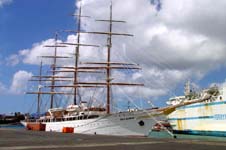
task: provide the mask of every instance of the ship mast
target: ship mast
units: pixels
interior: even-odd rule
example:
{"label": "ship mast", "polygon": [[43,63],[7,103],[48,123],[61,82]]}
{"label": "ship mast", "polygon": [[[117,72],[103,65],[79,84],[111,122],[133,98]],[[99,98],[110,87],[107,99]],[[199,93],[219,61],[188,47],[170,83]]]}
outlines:
{"label": "ship mast", "polygon": [[[74,93],[56,92],[52,89],[51,92],[41,92],[41,94],[62,94],[67,95],[74,94],[74,104],[78,103],[76,97],[78,93],[78,88],[102,88],[107,87],[106,106],[106,113],[109,114],[111,113],[110,103],[111,105],[111,86],[142,86],[145,84],[134,83],[112,82],[111,75],[111,69],[121,70],[142,69],[136,64],[132,63],[116,62],[112,62],[111,57],[112,40],[112,36],[134,36],[127,33],[119,33],[113,32],[112,27],[113,29],[113,23],[125,23],[125,21],[117,20],[113,20],[112,13],[112,2],[110,5],[110,18],[106,20],[97,20],[95,21],[108,22],[109,24],[109,31],[105,32],[101,31],[97,32],[89,31],[81,31],[81,17],[90,17],[88,16],[81,16],[81,2],[80,4],[79,11],[79,15],[73,15],[79,17],[78,22],[78,30],[65,30],[65,32],[71,32],[76,33],[78,38],[76,43],[65,43],[67,42],[59,43],[64,45],[58,45],[55,43],[54,47],[63,47],[66,45],[72,45],[76,46],[75,52],[74,57],[75,55],[75,66],[68,66],[56,67],[56,63],[52,69],[54,73],[52,76],[41,76],[46,80],[53,79],[55,84],[56,78],[60,81],[65,79],[69,77],[56,76],[55,73],[58,72],[69,72],[74,73],[74,79],[72,85],[59,85],[51,84],[44,87],[50,87],[51,89],[58,88],[74,88]],[[90,34],[107,35],[107,57],[105,62],[80,62],[86,66],[79,66],[79,47],[82,46],[99,47],[98,45],[90,44],[80,43],[80,34]],[[100,82],[97,81],[93,82],[83,82],[78,80],[78,72],[89,73],[103,73],[104,70],[106,73],[106,82]],[[53,58],[61,57],[54,55]],[[40,92],[30,92],[34,94]]]}
{"label": "ship mast", "polygon": [[[77,35],[77,43],[81,43],[80,42],[80,38],[81,22],[81,15],[82,9],[81,4],[80,2],[79,11],[78,17],[78,21],[77,32],[78,30]],[[75,65],[76,69],[78,67],[79,57],[79,52],[80,46],[79,44],[76,46],[76,50],[74,56],[75,54],[74,58],[75,56]],[[77,96],[78,90],[77,92],[77,87],[75,87],[74,90],[74,105],[78,104],[77,103]],[[76,71],[74,71],[74,85],[76,85],[78,81],[78,72]]]}
{"label": "ship mast", "polygon": [[[44,47],[53,47],[54,49],[54,55],[50,58],[53,58],[53,64],[51,65],[52,71],[53,69],[52,74],[51,82],[52,88],[51,86],[51,91],[49,92],[51,92],[50,96],[51,94],[50,104],[50,108],[53,108],[54,97],[55,93],[54,95],[55,87],[54,89],[55,81],[55,74],[57,59],[57,47],[63,47],[58,45],[57,46],[58,34],[56,31],[55,36],[55,41],[54,45],[47,45]],[[41,57],[49,58],[49,56],[43,56]]]}
{"label": "ship mast", "polygon": [[[54,75],[55,77],[56,63],[57,49],[57,42],[58,38],[58,34],[56,31],[55,36],[55,40],[54,55],[53,62],[52,66],[51,66],[53,71],[52,74],[52,79],[51,83],[52,87],[51,88],[51,92],[54,92],[55,79]],[[51,94],[50,108],[53,108],[54,94]]]}
{"label": "ship mast", "polygon": [[185,85],[184,89],[184,93],[187,98],[190,94],[191,96],[191,92],[190,81],[188,80]]}
{"label": "ship mast", "polygon": [[[111,55],[112,39],[112,35],[110,34],[108,36],[107,52],[107,72],[106,76],[107,86],[107,112],[109,115],[110,111],[111,95],[111,85],[110,87],[111,77],[110,79],[111,75],[111,68],[110,70],[111,63],[110,65],[111,59]],[[110,14],[109,29],[109,33],[113,33],[112,32],[112,3],[111,1],[110,8]]]}
{"label": "ship mast", "polygon": [[[79,92],[78,89],[80,86],[77,86],[78,82],[78,73],[81,72],[89,72],[98,73],[94,70],[95,71],[89,70],[80,70],[76,69],[79,67],[79,60],[80,50],[80,46],[89,47],[99,47],[98,45],[88,44],[84,44],[80,43],[81,29],[81,24],[82,18],[90,18],[90,16],[86,16],[82,15],[82,4],[80,0],[79,11],[78,9],[78,14],[74,14],[71,16],[76,16],[77,18],[77,31],[76,29],[75,33],[77,36],[77,43],[61,43],[59,44],[69,45],[73,45],[75,46],[75,50],[74,57],[75,61],[74,67],[70,68],[64,67],[61,68],[67,69],[71,69],[69,70],[62,70],[57,72],[73,72],[74,74],[73,89],[74,87],[74,105],[77,105],[78,101],[77,99],[78,93]],[[65,30],[65,32],[69,32],[73,31],[74,32],[73,30]],[[93,86],[88,86],[91,87]],[[55,71],[54,69],[53,71]],[[80,100],[81,102],[81,99]]]}
{"label": "ship mast", "polygon": [[41,79],[42,73],[42,62],[41,60],[40,64],[39,77],[40,75],[39,79],[38,83],[39,81],[38,90],[39,93],[37,95],[37,101],[38,99],[37,104],[37,114],[40,115],[40,106],[41,98],[41,94],[40,94],[42,86],[41,88],[42,77]]}
{"label": "ship mast", "polygon": [[[112,81],[111,74],[111,69],[113,69],[111,65],[112,64],[111,60],[111,56],[112,40],[112,35],[117,35],[128,36],[132,36],[134,35],[126,34],[120,34],[122,33],[116,34],[112,32],[113,24],[114,23],[125,23],[125,21],[115,20],[113,20],[112,3],[112,1],[111,0],[110,7],[110,11],[109,20],[97,20],[95,21],[109,22],[109,31],[107,35],[108,35],[107,42],[107,54],[106,71],[106,78],[107,94],[107,105],[106,103],[107,114],[110,114],[111,110],[110,106],[112,101],[111,96],[111,84],[112,86],[111,81]],[[137,69],[135,68],[130,68],[133,69]],[[120,65],[124,65],[123,63]],[[125,69],[127,68],[123,68],[121,69]],[[128,69],[130,69],[129,67]],[[120,85],[119,83],[118,85]]]}
{"label": "ship mast", "polygon": [[[38,96],[38,103],[40,103],[40,99],[40,95],[43,94],[51,95],[50,102],[50,108],[53,108],[54,99],[54,95],[57,94],[71,95],[71,93],[59,92],[55,92],[55,82],[58,81],[69,81],[66,79],[62,79],[65,78],[70,78],[72,77],[56,76],[56,71],[55,73],[57,60],[59,58],[69,58],[71,57],[63,56],[58,56],[57,53],[57,48],[59,47],[63,48],[68,46],[62,45],[58,45],[57,41],[58,39],[58,34],[56,31],[55,36],[55,41],[54,45],[46,45],[43,47],[47,47],[54,48],[54,55],[48,56],[40,56],[44,58],[49,58],[53,59],[53,62],[51,66],[52,71],[52,75],[50,76],[43,76],[41,72],[42,67],[42,63],[41,62],[40,72],[39,76],[33,76],[33,78],[38,78],[38,80],[37,79],[33,79],[29,81],[37,81],[39,82],[39,87],[37,92],[28,92],[25,94],[37,94]],[[50,81],[51,83],[51,88],[50,92],[42,92],[40,89],[41,84],[40,86],[41,81]],[[38,112],[40,112],[40,108],[38,108]],[[37,106],[39,107],[40,104]]]}
{"label": "ship mast", "polygon": [[[110,80],[111,75],[111,68],[110,70],[111,63],[110,65],[111,59],[111,55],[112,39],[112,35],[110,34],[108,36],[108,41],[107,48],[108,46],[107,55],[107,75],[106,73],[107,77],[106,79],[107,81],[107,111],[108,115],[110,113],[110,109],[111,95],[111,87],[110,85],[111,79]],[[112,3],[111,1],[110,8],[110,19],[109,24],[110,22],[109,27],[109,33],[113,33],[112,32]]]}

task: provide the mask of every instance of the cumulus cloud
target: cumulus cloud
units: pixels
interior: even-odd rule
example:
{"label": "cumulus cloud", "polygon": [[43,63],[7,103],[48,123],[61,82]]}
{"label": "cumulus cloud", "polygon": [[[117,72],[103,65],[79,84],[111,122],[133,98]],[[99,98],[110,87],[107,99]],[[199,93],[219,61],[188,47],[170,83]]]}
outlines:
{"label": "cumulus cloud", "polygon": [[0,0],[0,7],[4,6],[3,5],[9,4],[14,0]]}
{"label": "cumulus cloud", "polygon": [[17,72],[16,72],[13,77],[12,83],[9,90],[11,92],[9,93],[16,94],[24,94],[22,93],[26,92],[27,88],[27,83],[30,78],[31,78],[32,74],[32,73],[25,71],[21,70]]}
{"label": "cumulus cloud", "polygon": [[[52,47],[45,47],[48,46],[56,44],[54,39],[48,39],[41,42],[33,44],[32,48],[31,49],[27,49],[21,50],[19,51],[19,55],[23,57],[23,63],[28,64],[40,64],[41,59],[45,61],[43,62],[46,64],[50,64],[52,63],[51,59],[42,59],[42,56],[53,56],[54,54],[54,48]],[[57,55],[60,56],[64,54],[68,54],[72,53],[72,49],[73,50],[70,46],[69,48],[63,48],[57,49]],[[69,36],[67,42],[70,42],[70,39],[74,37]],[[62,42],[60,40],[56,42]]]}
{"label": "cumulus cloud", "polygon": [[26,92],[27,88],[27,84],[29,79],[31,78],[32,74],[32,73],[25,71],[21,70],[19,71],[18,71],[14,74],[11,85],[9,87],[5,85],[1,82],[0,83],[0,94],[24,94],[22,93]]}
{"label": "cumulus cloud", "polygon": [[13,66],[17,65],[20,61],[20,57],[18,55],[14,54],[12,55],[10,55],[10,56],[6,58],[6,64],[12,66]]}
{"label": "cumulus cloud", "polygon": [[[41,59],[42,60],[44,64],[51,64],[53,63],[53,59],[51,58],[47,59],[45,58],[44,60],[42,56],[53,56],[54,54],[54,47],[45,47],[48,46],[56,44],[54,39],[48,39],[41,42],[36,43],[32,45],[32,47],[33,48],[20,50],[18,56],[22,59],[23,63],[28,64],[36,65],[40,64]],[[73,46],[67,45],[67,47],[63,47],[57,48],[57,56],[64,56],[72,58],[70,59],[63,59],[61,58],[57,59],[58,66],[59,65],[69,65],[74,64],[74,59],[73,59],[75,51],[75,47]],[[83,51],[80,56],[81,59],[89,59],[94,58],[99,56],[99,55],[92,52],[89,47],[86,47]],[[58,40],[57,43],[67,42],[65,43],[76,43],[76,35],[71,35],[68,35],[66,41]],[[81,37],[81,43],[83,43],[83,40],[87,38],[84,36],[85,37]]]}
{"label": "cumulus cloud", "polygon": [[[225,64],[226,50],[226,46],[225,42],[226,38],[225,21],[226,15],[224,11],[226,4],[226,0],[220,0],[214,3],[210,0],[182,0],[158,0],[154,1],[146,0],[113,0],[113,19],[127,21],[127,24],[119,23],[114,23],[113,28],[113,32],[121,32],[134,34],[134,38],[128,37],[124,38],[120,37],[113,37],[112,57],[112,61],[117,62],[123,62],[127,61],[136,63],[143,67],[143,70],[133,75],[131,74],[135,72],[113,72],[114,81],[120,81],[139,82],[143,82],[147,87],[142,90],[144,96],[159,96],[164,95],[171,90],[178,84],[192,78],[201,79],[210,71]],[[90,35],[82,34],[82,43],[99,44],[101,48],[81,48],[80,57],[82,61],[106,61],[106,36],[100,35]],[[83,0],[83,15],[91,15],[96,19],[109,19],[109,8],[110,0]],[[40,61],[37,56],[44,55],[51,55],[53,51],[48,48],[43,48],[44,45],[54,43],[54,39],[50,39],[34,44],[31,49],[27,49],[21,50],[19,55],[23,58],[23,62],[27,64],[39,64]],[[82,20],[82,28],[88,31],[108,31],[108,23],[97,22],[93,19],[85,19]],[[66,50],[59,51],[60,56],[69,53],[73,53],[73,47]],[[66,41],[75,42],[76,35],[69,35]],[[125,92],[134,93],[130,88],[126,88]],[[117,79],[121,76],[121,80]],[[67,64],[72,64],[73,61]],[[45,63],[50,63],[50,59],[49,61]],[[63,64],[67,63],[63,61]]]}
{"label": "cumulus cloud", "polygon": [[[213,3],[209,0],[200,0],[198,3],[194,0],[187,0],[183,1],[173,0],[165,0],[161,2],[161,11],[156,11],[155,6],[151,5],[149,0],[124,0],[126,1],[115,0],[113,3],[113,19],[126,20],[128,24],[122,25],[114,24],[113,31],[118,32],[131,32],[136,36],[132,39],[113,39],[113,50],[112,54],[117,56],[114,59],[120,58],[126,60],[130,60],[141,65],[144,69],[142,76],[150,89],[164,91],[155,93],[164,93],[171,88],[171,89],[181,82],[189,78],[195,78],[200,79],[204,76],[211,70],[223,64],[226,56],[226,47],[225,42],[226,36],[224,28],[226,24],[225,20],[226,14],[224,13],[225,1],[221,0],[216,3]],[[102,0],[92,1],[84,0],[84,13],[91,14],[96,18],[109,18],[109,1]],[[88,30],[107,30],[106,24],[93,22],[90,25],[87,19],[82,26]],[[99,38],[92,38],[86,40],[93,42],[101,41]],[[126,45],[126,51],[121,50],[125,47],[122,45]],[[106,42],[104,36],[102,42]],[[152,92],[148,92],[152,96]]]}

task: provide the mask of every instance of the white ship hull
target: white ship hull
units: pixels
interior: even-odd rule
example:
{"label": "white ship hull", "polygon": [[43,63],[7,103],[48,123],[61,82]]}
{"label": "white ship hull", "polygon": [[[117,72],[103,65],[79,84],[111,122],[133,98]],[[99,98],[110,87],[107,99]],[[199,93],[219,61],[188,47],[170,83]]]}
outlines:
{"label": "white ship hull", "polygon": [[[74,129],[74,133],[85,134],[96,134],[107,135],[128,136],[148,136],[149,133],[152,126],[157,122],[153,120],[153,116],[149,115],[145,112],[141,112],[139,111],[137,112],[126,112],[107,115],[104,115],[94,119],[75,120],[69,121],[61,121],[53,122],[55,121],[47,122],[41,122],[46,125],[45,130],[45,131],[54,132],[62,132],[63,128],[68,127],[70,127]],[[156,119],[163,118],[161,117],[163,116],[159,115],[154,119]],[[23,122],[24,126],[26,126],[26,122]]]}
{"label": "white ship hull", "polygon": [[221,136],[226,136],[226,101],[221,100],[217,100],[215,101],[207,101],[203,102],[180,107],[170,114],[168,116],[169,121],[172,126],[175,133],[190,134],[206,135]]}

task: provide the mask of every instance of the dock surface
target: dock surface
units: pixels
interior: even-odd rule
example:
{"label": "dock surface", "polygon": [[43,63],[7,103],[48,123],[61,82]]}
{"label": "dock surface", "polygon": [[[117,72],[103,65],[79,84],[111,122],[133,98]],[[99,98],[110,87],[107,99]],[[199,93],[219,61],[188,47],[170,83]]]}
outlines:
{"label": "dock surface", "polygon": [[151,150],[149,149],[163,150],[167,149],[168,150],[211,150],[215,149],[220,150],[226,149],[226,141],[216,141],[194,140],[175,139],[165,138],[156,138],[134,137],[120,137],[114,136],[92,135],[86,135],[66,133],[45,132],[37,131],[29,131],[22,129],[8,129],[0,128],[0,150],[48,150],[52,149],[55,150],[74,150],[72,149],[81,150],[87,149],[90,150],[126,150],[124,149],[133,150]]}

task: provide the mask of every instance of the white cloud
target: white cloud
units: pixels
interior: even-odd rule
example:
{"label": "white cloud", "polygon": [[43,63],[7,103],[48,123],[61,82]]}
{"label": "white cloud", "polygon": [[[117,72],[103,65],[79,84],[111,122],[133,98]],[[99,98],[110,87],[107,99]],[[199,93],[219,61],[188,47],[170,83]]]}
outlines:
{"label": "white cloud", "polygon": [[[161,11],[157,13],[153,6],[151,5],[149,0],[124,0],[123,2],[119,0],[113,0],[113,19],[126,20],[128,25],[120,25],[114,24],[113,31],[122,32],[131,32],[136,36],[132,39],[128,38],[125,40],[121,38],[117,39],[113,39],[113,50],[112,54],[117,57],[112,58],[116,60],[118,59],[131,60],[145,68],[142,75],[150,89],[153,90],[167,91],[188,78],[196,78],[200,79],[210,71],[218,66],[223,65],[226,57],[225,31],[226,21],[225,23],[226,14],[224,13],[225,1],[221,0],[216,3],[213,3],[209,0],[200,0],[198,3],[194,0],[187,0],[183,1],[175,0],[166,0],[162,1],[162,7]],[[102,0],[92,1],[84,0],[84,14],[92,14],[93,18],[104,19],[109,18],[109,5],[110,1]],[[87,19],[82,26],[90,31],[107,29],[106,24],[107,23],[91,22]],[[101,41],[106,43],[106,38],[102,36],[102,38],[95,38],[87,39],[87,41],[94,42]],[[126,46],[126,51],[122,51],[124,43]],[[162,94],[166,92],[158,92]]]}
{"label": "white cloud", "polygon": [[26,92],[27,88],[27,84],[29,79],[31,78],[32,74],[32,73],[25,71],[21,70],[17,72],[16,72],[13,77],[12,83],[9,90],[11,92],[9,93],[16,94],[24,94],[22,93]]}
{"label": "white cloud", "polygon": [[17,65],[20,61],[20,59],[18,55],[14,54],[12,55],[10,55],[10,56],[6,58],[6,64],[12,66],[13,66]]}
{"label": "white cloud", "polygon": [[[149,96],[157,96],[164,95],[178,84],[183,82],[187,79],[195,78],[200,79],[210,71],[225,63],[226,51],[226,32],[225,28],[226,24],[225,20],[226,14],[224,11],[226,4],[226,0],[219,0],[214,3],[210,0],[166,0],[162,1],[162,8],[158,13],[154,6],[150,4],[150,0],[113,0],[113,19],[122,20],[126,20],[128,24],[113,24],[113,32],[119,32],[132,33],[136,36],[132,38],[128,37],[124,38],[119,37],[117,38],[113,37],[112,61],[130,61],[140,64],[144,69],[140,72],[132,76],[128,77],[128,72],[120,73],[112,73],[116,81],[121,81],[129,79],[136,82],[140,81],[144,82],[147,88],[143,90],[144,95]],[[82,43],[88,43],[93,44],[97,43],[101,45],[100,49],[85,48],[81,48],[81,52],[80,57],[82,61],[89,61],[94,59],[96,61],[104,61],[106,57],[106,50],[103,45],[106,45],[106,36],[96,35],[90,35],[82,34]],[[109,15],[109,8],[110,0],[83,0],[83,15],[91,15],[96,19],[108,19]],[[44,48],[43,45],[55,43],[53,39],[49,39],[44,41],[37,43],[30,49],[21,50],[19,55],[24,57],[23,62],[27,64],[39,64],[39,60],[37,56],[44,55],[51,55],[53,51],[49,48]],[[82,27],[88,31],[107,31],[108,27],[106,23],[101,22],[97,22],[89,18],[82,21]],[[64,55],[67,53],[72,53],[74,49],[70,47],[68,50],[59,50],[60,55]],[[70,35],[66,41],[69,42],[75,42],[76,36]],[[133,93],[131,89],[127,88],[128,93]],[[116,79],[120,76],[122,80]],[[50,63],[49,59],[46,63]],[[62,64],[66,63],[64,60]]]}
{"label": "white cloud", "polygon": [[0,0],[0,7],[4,6],[3,5],[9,4],[14,0]]}
{"label": "white cloud", "polygon": [[222,0],[217,1],[219,2],[214,3],[210,0],[201,0],[197,1],[193,0],[186,0],[182,1],[174,0],[166,0],[164,1],[163,10],[165,10],[161,13],[161,19],[168,25],[172,27],[177,28],[178,27],[188,31],[206,35],[209,37],[222,38],[220,39],[225,38],[225,35],[226,31],[222,30],[225,26],[226,22],[221,19],[226,18],[226,14],[224,13],[224,9],[226,5],[226,1]]}
{"label": "white cloud", "polygon": [[[44,47],[48,45],[53,45],[55,44],[55,40],[53,39],[48,39],[41,42],[33,44],[32,48],[30,49],[26,49],[20,50],[18,55],[23,58],[22,59],[23,63],[28,64],[36,64],[36,65],[40,64],[41,59],[42,60],[44,64],[51,64],[53,63],[53,59],[51,58],[47,59],[40,56],[53,56],[54,54],[54,47]],[[74,49],[76,49],[72,46],[66,46],[68,47],[61,48],[57,48],[57,56],[62,56],[73,57]],[[59,63],[58,65],[62,64],[65,65],[71,64],[73,63],[73,59],[63,59],[59,58],[57,62]],[[66,41],[63,42],[74,43],[76,36],[75,35],[69,35]],[[59,40],[56,42],[60,43],[64,41]]]}

